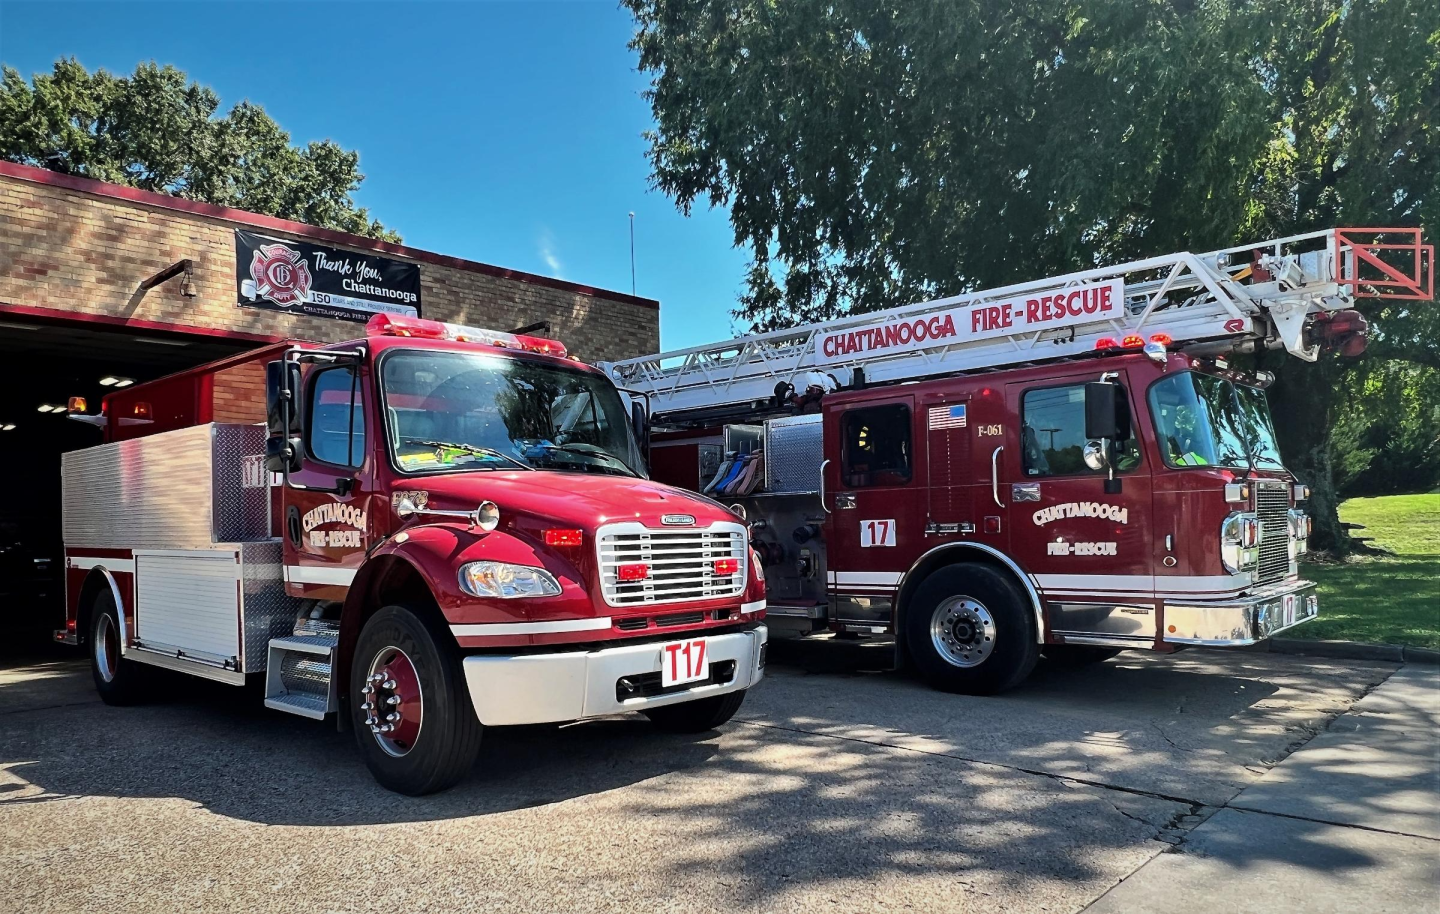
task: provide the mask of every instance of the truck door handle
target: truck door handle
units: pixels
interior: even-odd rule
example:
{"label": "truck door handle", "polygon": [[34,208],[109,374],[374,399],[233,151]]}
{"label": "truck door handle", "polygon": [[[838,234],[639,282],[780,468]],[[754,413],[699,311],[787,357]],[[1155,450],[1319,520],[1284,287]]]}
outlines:
{"label": "truck door handle", "polygon": [[1003,450],[1003,445],[995,449],[992,453],[991,463],[992,475],[992,496],[996,505],[1003,508],[1005,505],[1001,500],[999,494],[998,467],[998,460],[999,456]]}
{"label": "truck door handle", "polygon": [[827,514],[832,513],[826,501],[824,476],[826,468],[831,461],[825,458],[820,465],[819,472],[819,494],[822,507]]}

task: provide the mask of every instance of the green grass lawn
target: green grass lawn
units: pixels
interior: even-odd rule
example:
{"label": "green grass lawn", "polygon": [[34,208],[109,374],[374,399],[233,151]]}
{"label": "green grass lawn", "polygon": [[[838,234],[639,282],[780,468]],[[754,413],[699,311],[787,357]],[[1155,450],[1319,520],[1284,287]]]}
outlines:
{"label": "green grass lawn", "polygon": [[1301,575],[1319,583],[1320,619],[1286,633],[1291,637],[1310,639],[1334,639],[1440,648],[1440,493],[1352,499],[1340,504],[1341,520],[1366,526],[1355,534],[1371,538],[1371,545],[1390,551],[1394,556],[1354,557],[1343,564],[1310,564],[1302,566]]}

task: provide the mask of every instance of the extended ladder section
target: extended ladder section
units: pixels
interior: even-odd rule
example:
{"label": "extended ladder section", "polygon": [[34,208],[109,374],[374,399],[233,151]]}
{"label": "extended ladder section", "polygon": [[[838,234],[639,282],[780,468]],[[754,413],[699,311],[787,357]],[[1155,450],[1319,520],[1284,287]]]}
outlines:
{"label": "extended ladder section", "polygon": [[[1433,299],[1434,247],[1423,244],[1419,229],[1332,229],[1200,254],[1183,252],[952,297],[602,365],[617,386],[647,395],[656,419],[684,419],[684,414],[776,400],[777,388],[850,387],[859,368],[867,385],[1073,357],[1098,350],[1137,348],[1151,341],[1176,348],[1204,342],[1224,351],[1251,344],[1284,350],[1313,362],[1322,344],[1365,329],[1359,314],[1337,321],[1338,313],[1353,310],[1357,297]],[[1336,333],[1317,333],[1317,321]]]}

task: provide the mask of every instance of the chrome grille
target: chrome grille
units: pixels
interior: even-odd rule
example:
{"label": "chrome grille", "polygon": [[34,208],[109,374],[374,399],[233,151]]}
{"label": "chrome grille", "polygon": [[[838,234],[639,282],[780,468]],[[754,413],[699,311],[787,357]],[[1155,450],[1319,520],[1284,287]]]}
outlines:
{"label": "chrome grille", "polygon": [[[602,527],[596,537],[603,595],[610,606],[623,606],[693,601],[741,595],[745,587],[747,540],[745,530],[740,524],[718,523],[707,528],[653,529],[638,523],[621,523]],[[638,563],[648,565],[650,576],[643,581],[623,582],[618,581],[618,567]],[[714,562],[720,559],[737,559],[736,574],[720,576],[714,573]]]}
{"label": "chrome grille", "polygon": [[1287,575],[1289,568],[1289,530],[1288,513],[1290,506],[1289,485],[1283,482],[1263,481],[1255,485],[1256,512],[1261,526],[1261,539],[1259,547],[1259,562],[1255,574],[1254,583],[1259,585],[1281,580]]}

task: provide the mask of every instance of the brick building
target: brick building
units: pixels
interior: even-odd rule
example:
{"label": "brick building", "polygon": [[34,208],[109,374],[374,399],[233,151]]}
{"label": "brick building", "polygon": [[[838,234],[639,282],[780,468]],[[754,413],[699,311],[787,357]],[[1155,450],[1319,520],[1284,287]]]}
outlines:
{"label": "brick building", "polygon": [[[282,339],[337,341],[358,335],[367,314],[356,310],[343,320],[276,305],[247,290],[245,238],[320,251],[318,264],[345,262],[381,266],[410,285],[422,317],[503,330],[529,329],[564,342],[572,354],[589,361],[623,358],[659,349],[659,309],[656,301],[264,216],[0,161],[0,385],[0,466],[15,479],[34,479],[0,505],[0,551],[22,531],[46,527],[57,541],[59,453],[98,442],[94,429],[65,419],[63,406],[69,396],[84,396],[96,405],[115,379],[145,381]],[[216,418],[253,421],[263,395],[261,376],[236,374],[215,390]]]}

